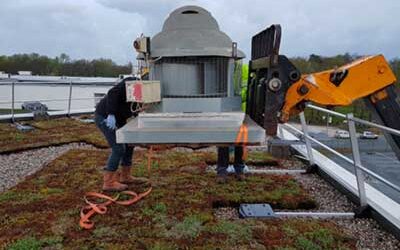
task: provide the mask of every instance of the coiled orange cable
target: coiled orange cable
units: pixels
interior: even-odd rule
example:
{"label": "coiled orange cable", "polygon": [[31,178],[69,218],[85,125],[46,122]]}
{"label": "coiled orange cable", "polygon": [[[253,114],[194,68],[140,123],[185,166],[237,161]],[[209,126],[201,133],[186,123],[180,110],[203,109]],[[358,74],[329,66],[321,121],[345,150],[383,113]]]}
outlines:
{"label": "coiled orange cable", "polygon": [[[86,229],[92,229],[94,226],[94,222],[90,220],[93,215],[100,214],[106,214],[107,210],[107,206],[111,205],[113,203],[121,205],[128,206],[134,204],[151,193],[152,189],[152,185],[148,190],[142,193],[137,194],[136,192],[130,191],[123,191],[118,194],[114,197],[109,196],[102,193],[92,192],[87,192],[84,197],[85,202],[87,205],[82,208],[80,212],[80,219],[79,224],[81,228]],[[147,168],[150,181],[151,179],[151,167],[153,150],[151,146],[147,158]],[[120,201],[118,200],[121,194],[125,194],[133,197],[127,200]],[[107,201],[98,203],[93,202],[88,198],[99,198]]]}

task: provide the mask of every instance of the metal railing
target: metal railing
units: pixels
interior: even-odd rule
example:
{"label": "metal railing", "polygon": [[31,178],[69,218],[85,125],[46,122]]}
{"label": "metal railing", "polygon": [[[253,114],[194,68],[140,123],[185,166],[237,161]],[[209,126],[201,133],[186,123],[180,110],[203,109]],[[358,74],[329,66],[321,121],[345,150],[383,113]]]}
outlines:
{"label": "metal railing", "polygon": [[[84,85],[97,86],[99,85],[104,86],[112,86],[115,82],[95,82],[83,81],[79,82],[67,81],[37,82],[17,82],[13,81],[11,82],[2,82],[3,85],[8,84],[6,85],[11,85],[11,101],[0,101],[0,105],[5,104],[11,104],[10,116],[11,115],[10,119],[13,123],[15,120],[16,111],[15,104],[27,102],[31,101],[46,102],[54,102],[67,101],[67,105],[65,111],[67,116],[70,116],[73,112],[79,110],[71,110],[72,101],[85,100],[95,100],[100,98],[96,97],[74,98],[72,96],[74,83],[80,86]],[[58,84],[69,85],[69,89],[68,98],[47,99],[27,100],[15,100],[15,85],[19,83],[20,84],[30,84],[51,85]]]}
{"label": "metal railing", "polygon": [[389,133],[400,136],[400,131],[395,129],[371,122],[354,117],[352,113],[346,114],[341,113],[316,106],[311,104],[307,104],[306,107],[345,119],[348,125],[348,130],[350,137],[353,160],[317,140],[309,135],[307,124],[304,112],[299,113],[302,130],[300,130],[289,124],[284,124],[284,127],[294,132],[303,136],[305,141],[307,154],[310,165],[315,164],[311,143],[314,143],[340,158],[353,165],[357,182],[357,185],[359,197],[359,202],[361,207],[367,207],[367,198],[365,188],[365,174],[367,174],[378,180],[400,193],[400,187],[397,185],[384,178],[378,174],[364,167],[361,162],[360,152],[357,137],[355,124],[358,123],[377,128]]}

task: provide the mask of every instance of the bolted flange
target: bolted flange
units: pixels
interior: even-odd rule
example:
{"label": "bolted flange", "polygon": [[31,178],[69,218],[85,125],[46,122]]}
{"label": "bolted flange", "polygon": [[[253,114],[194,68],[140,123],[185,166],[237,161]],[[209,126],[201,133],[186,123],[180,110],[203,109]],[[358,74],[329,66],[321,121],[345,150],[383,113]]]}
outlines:
{"label": "bolted flange", "polygon": [[299,90],[297,90],[300,95],[305,95],[309,92],[309,88],[305,85],[304,84],[302,85],[297,89]]}
{"label": "bolted flange", "polygon": [[280,89],[282,85],[282,83],[280,79],[278,78],[273,78],[269,81],[268,86],[270,90],[275,92],[279,90],[280,90]]}

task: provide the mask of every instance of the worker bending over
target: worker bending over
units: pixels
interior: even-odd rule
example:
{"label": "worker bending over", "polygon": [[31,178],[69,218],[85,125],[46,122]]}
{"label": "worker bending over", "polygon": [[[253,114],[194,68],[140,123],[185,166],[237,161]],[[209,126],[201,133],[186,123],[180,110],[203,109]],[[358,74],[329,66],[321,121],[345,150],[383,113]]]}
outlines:
{"label": "worker bending over", "polygon": [[[144,182],[146,179],[131,176],[131,170],[133,153],[134,147],[127,144],[120,144],[116,142],[116,129],[122,127],[127,123],[127,119],[133,116],[137,116],[137,113],[132,113],[136,109],[137,103],[126,102],[126,92],[125,81],[130,80],[138,80],[135,78],[129,77],[120,81],[117,85],[110,89],[105,97],[103,97],[96,107],[95,116],[95,123],[105,137],[112,151],[108,159],[106,167],[104,168],[103,185],[103,191],[121,191],[127,189],[127,184],[135,182]],[[121,171],[117,172],[119,165],[121,165]]]}

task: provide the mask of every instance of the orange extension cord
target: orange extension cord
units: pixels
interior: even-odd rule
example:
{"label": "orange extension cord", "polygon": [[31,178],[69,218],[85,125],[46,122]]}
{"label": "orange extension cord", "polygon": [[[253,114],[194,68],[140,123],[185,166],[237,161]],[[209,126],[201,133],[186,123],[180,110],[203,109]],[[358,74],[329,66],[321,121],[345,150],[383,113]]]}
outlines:
{"label": "orange extension cord", "polygon": [[248,142],[248,129],[246,125],[244,124],[242,124],[239,130],[239,132],[236,138],[235,143],[241,145],[243,145],[243,159],[246,159],[247,157],[247,150],[246,145]]}
{"label": "orange extension cord", "polygon": [[[101,193],[93,192],[87,192],[84,197],[84,199],[87,205],[82,208],[80,214],[80,219],[79,224],[81,228],[86,229],[92,229],[94,226],[94,222],[89,219],[96,214],[106,214],[107,210],[107,206],[111,205],[113,203],[120,205],[128,206],[134,204],[151,193],[152,187],[150,186],[148,190],[142,193],[137,194],[136,192],[130,191],[123,191],[118,194],[114,197],[109,196]],[[153,150],[151,146],[147,158],[147,168],[149,176],[150,184],[151,182],[151,166]],[[119,197],[121,194],[125,194],[133,197],[127,200],[119,201]],[[99,198],[107,201],[100,203],[91,202],[88,198]]]}

